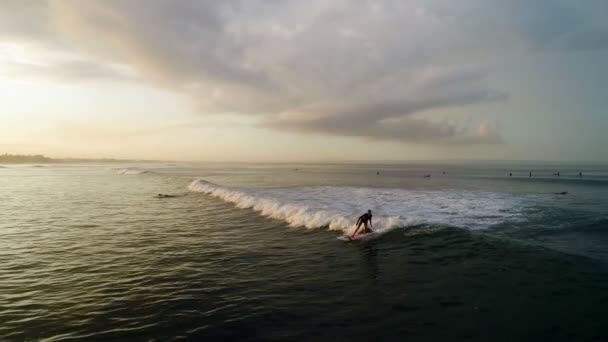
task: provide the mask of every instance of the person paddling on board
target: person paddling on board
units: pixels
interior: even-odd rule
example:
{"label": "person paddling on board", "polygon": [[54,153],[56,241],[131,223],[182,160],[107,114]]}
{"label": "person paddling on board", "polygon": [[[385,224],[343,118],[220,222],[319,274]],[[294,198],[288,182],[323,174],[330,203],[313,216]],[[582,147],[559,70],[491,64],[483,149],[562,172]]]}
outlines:
{"label": "person paddling on board", "polygon": [[358,219],[356,223],[357,227],[355,231],[352,235],[351,238],[353,238],[356,234],[362,225],[364,225],[363,235],[364,234],[373,232],[372,231],[368,226],[368,221],[370,225],[370,227],[373,227],[372,222],[372,214],[371,210],[368,210],[368,212],[361,215]]}

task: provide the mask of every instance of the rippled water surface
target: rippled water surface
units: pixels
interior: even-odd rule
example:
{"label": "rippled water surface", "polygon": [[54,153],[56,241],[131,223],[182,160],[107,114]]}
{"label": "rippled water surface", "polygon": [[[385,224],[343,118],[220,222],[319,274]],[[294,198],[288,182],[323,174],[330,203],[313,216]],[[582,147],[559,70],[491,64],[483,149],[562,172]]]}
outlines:
{"label": "rippled water surface", "polygon": [[[144,164],[121,167],[87,165],[9,166],[0,171],[0,340],[202,340],[285,340],[341,339],[362,340],[561,340],[565,341],[608,340],[608,168],[598,165],[376,165],[189,165]],[[366,209],[373,209],[375,227],[381,234],[377,239],[348,243],[336,238],[352,229],[353,220]],[[154,198],[158,192],[176,197]],[[551,175],[558,166],[560,178]]]}

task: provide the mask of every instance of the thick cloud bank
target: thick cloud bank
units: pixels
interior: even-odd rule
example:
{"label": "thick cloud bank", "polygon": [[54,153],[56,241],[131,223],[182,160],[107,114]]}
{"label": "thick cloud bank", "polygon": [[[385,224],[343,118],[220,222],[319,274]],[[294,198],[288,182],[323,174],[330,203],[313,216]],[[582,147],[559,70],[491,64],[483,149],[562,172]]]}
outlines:
{"label": "thick cloud bank", "polygon": [[55,60],[49,57],[47,65],[32,64],[18,65],[63,79],[75,80],[97,78],[146,82],[189,95],[200,112],[210,114],[232,113],[257,115],[259,126],[286,131],[414,142],[455,143],[500,143],[497,127],[488,121],[468,127],[449,121],[432,120],[426,113],[450,108],[471,106],[508,100],[508,89],[496,89],[487,82],[493,70],[513,58],[532,53],[562,53],[569,50],[605,49],[608,45],[608,30],[602,17],[608,10],[606,2],[589,0],[582,5],[568,1],[488,1],[474,0],[452,1],[367,1],[363,0],[309,1],[87,0],[23,1],[7,0],[0,3],[0,43],[17,40],[55,51]]}

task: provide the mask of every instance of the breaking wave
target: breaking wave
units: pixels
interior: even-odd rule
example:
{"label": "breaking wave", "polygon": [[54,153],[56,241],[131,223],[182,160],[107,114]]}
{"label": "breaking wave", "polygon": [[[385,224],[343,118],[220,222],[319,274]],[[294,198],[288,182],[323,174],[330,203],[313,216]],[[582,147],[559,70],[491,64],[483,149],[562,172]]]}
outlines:
{"label": "breaking wave", "polygon": [[271,189],[250,189],[225,187],[202,180],[195,180],[188,186],[191,191],[204,193],[234,204],[239,208],[249,208],[266,217],[286,221],[290,226],[312,228],[327,227],[331,230],[338,230],[346,232],[353,232],[355,219],[368,209],[372,209],[374,231],[384,232],[395,228],[419,225],[445,225],[473,229],[483,229],[507,221],[522,220],[525,199],[511,194],[484,192],[450,191],[424,191],[390,188],[341,187],[327,186]]}
{"label": "breaking wave", "polygon": [[151,171],[144,170],[137,168],[122,168],[118,169],[114,169],[117,174],[124,175],[136,175],[154,173]]}

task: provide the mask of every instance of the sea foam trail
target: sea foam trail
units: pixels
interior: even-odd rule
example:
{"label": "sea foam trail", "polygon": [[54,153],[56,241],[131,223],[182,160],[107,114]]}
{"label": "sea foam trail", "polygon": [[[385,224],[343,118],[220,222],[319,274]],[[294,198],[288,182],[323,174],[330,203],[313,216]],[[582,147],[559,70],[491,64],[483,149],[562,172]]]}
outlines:
{"label": "sea foam trail", "polygon": [[264,216],[285,221],[291,226],[311,228],[328,227],[332,230],[353,232],[355,219],[369,208],[373,211],[373,225],[375,231],[383,232],[396,228],[423,224],[455,226],[472,229],[481,229],[510,220],[521,220],[525,199],[509,194],[480,192],[444,191],[415,191],[403,189],[383,188],[337,187],[330,186],[272,189],[250,189],[225,187],[202,180],[195,180],[188,186],[191,191],[200,192],[233,203],[239,208],[250,208]]}

